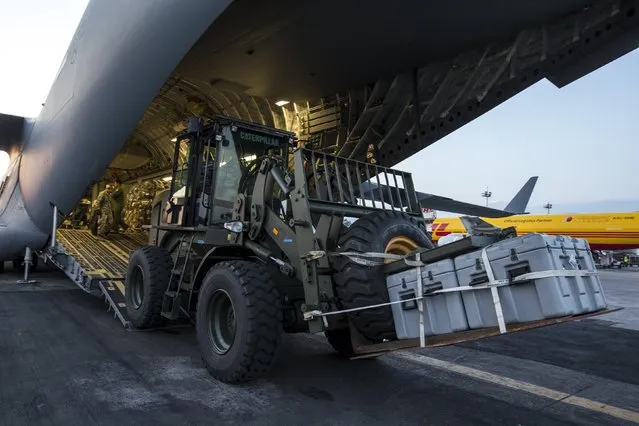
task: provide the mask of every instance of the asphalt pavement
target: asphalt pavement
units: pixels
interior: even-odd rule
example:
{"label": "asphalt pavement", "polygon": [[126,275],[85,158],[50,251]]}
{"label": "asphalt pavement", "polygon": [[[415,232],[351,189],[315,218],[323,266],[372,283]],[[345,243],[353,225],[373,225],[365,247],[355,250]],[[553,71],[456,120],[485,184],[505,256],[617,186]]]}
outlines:
{"label": "asphalt pavement", "polygon": [[106,308],[103,301],[82,292],[57,271],[42,270],[32,275],[37,284],[15,284],[19,277],[7,263],[7,272],[0,276],[0,425],[182,424],[313,425],[543,425],[619,425],[639,422],[639,270],[600,271],[609,304],[625,308],[604,316],[505,335],[459,345],[394,353],[371,360],[348,361],[336,358],[321,335],[285,335],[277,365],[267,377],[246,385],[235,386],[218,383],[206,373],[198,352],[193,328],[185,327],[146,332],[126,331]]}

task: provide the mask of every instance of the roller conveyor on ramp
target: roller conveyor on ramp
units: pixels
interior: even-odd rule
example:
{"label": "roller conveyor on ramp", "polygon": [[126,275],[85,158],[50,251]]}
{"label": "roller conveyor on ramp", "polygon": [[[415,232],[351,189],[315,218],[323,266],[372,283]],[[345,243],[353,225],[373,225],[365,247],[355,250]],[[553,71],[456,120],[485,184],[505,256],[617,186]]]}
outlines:
{"label": "roller conveyor on ramp", "polygon": [[89,230],[67,229],[57,229],[55,245],[45,255],[47,260],[59,267],[63,272],[81,288],[87,292],[96,296],[104,297],[109,308],[125,327],[129,326],[125,311],[124,284],[129,254],[137,248],[148,243],[148,236],[144,231],[138,232],[115,233],[104,237],[93,236]]}

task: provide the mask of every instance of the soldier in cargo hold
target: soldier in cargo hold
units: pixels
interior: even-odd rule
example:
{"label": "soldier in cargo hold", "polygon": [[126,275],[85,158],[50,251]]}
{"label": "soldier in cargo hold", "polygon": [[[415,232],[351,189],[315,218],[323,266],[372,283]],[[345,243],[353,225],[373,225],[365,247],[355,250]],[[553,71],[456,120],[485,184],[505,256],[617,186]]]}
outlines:
{"label": "soldier in cargo hold", "polygon": [[73,228],[79,228],[86,225],[88,222],[89,213],[91,208],[91,203],[89,199],[84,196],[81,201],[74,209],[69,216],[70,226]]}
{"label": "soldier in cargo hold", "polygon": [[114,219],[111,201],[111,195],[113,191],[113,187],[109,184],[107,184],[106,188],[99,193],[93,204],[93,209],[90,224],[90,228],[93,235],[101,236],[103,237],[111,231],[114,223]]}
{"label": "soldier in cargo hold", "polygon": [[122,213],[125,203],[125,198],[124,194],[122,190],[120,181],[116,178],[112,182],[113,191],[110,198],[113,214],[113,230],[117,232],[121,229],[123,230],[127,228],[126,224],[123,222]]}

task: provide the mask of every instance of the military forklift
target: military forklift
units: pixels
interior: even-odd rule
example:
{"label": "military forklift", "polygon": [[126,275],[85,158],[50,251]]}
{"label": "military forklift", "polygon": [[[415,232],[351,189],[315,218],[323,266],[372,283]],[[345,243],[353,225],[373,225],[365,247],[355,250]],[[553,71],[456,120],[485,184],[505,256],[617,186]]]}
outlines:
{"label": "military forklift", "polygon": [[200,118],[189,119],[186,132],[176,137],[171,187],[156,197],[149,229],[149,244],[135,250],[130,256],[125,284],[126,311],[134,328],[154,328],[173,320],[186,319],[194,323],[200,352],[211,376],[228,383],[247,381],[266,373],[274,363],[283,332],[323,333],[336,352],[345,357],[354,357],[362,345],[381,345],[397,340],[391,307],[387,305],[372,308],[356,309],[389,302],[382,261],[370,265],[353,257],[353,253],[387,253],[403,256],[417,250],[432,248],[410,174],[367,162],[362,162],[296,146],[295,134],[229,117],[217,116],[206,121]]}

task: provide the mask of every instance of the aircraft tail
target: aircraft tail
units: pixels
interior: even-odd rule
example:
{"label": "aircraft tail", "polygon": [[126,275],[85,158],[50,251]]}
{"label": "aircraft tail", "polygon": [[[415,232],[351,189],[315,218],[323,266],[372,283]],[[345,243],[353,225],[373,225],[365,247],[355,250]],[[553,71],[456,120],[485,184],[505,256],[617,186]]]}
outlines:
{"label": "aircraft tail", "polygon": [[517,214],[521,214],[526,213],[526,209],[532,193],[538,179],[538,176],[533,176],[528,180],[514,197],[503,210]]}

